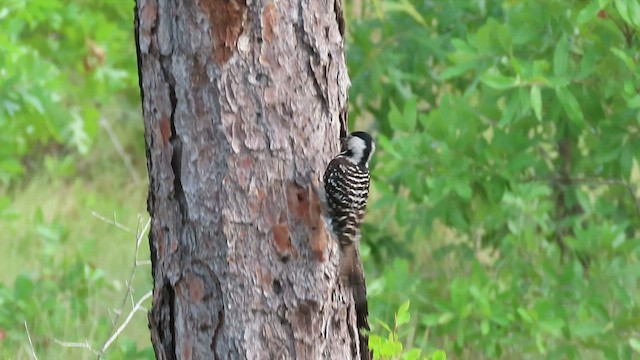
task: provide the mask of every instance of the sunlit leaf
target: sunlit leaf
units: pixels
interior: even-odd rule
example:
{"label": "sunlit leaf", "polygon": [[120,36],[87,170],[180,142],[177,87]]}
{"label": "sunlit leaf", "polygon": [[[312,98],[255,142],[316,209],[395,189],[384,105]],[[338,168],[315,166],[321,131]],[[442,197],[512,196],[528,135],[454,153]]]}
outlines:
{"label": "sunlit leaf", "polygon": [[554,74],[558,76],[564,75],[567,71],[569,58],[569,48],[568,39],[565,33],[560,39],[556,45],[554,52],[553,61],[553,66]]}
{"label": "sunlit leaf", "polygon": [[558,98],[567,115],[571,121],[578,125],[582,125],[584,121],[584,116],[580,105],[577,100],[567,87],[556,87],[555,91]]}
{"label": "sunlit leaf", "polygon": [[539,86],[535,85],[531,87],[530,96],[530,102],[535,115],[538,120],[542,120],[542,104],[541,91]]}

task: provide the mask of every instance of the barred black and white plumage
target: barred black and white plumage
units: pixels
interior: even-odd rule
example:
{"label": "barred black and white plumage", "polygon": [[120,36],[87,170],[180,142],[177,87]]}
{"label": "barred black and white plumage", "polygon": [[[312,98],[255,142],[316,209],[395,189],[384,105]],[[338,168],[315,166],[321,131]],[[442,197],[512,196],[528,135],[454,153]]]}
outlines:
{"label": "barred black and white plumage", "polygon": [[369,191],[370,177],[368,163],[374,151],[375,146],[370,135],[364,132],[354,132],[347,138],[344,150],[330,162],[325,171],[324,180],[326,203],[328,214],[328,221],[330,228],[342,247],[358,242],[360,238],[360,229],[365,213]]}
{"label": "barred black and white plumage", "polygon": [[324,204],[329,230],[338,242],[340,246],[340,276],[345,283],[352,288],[355,305],[357,326],[360,346],[359,350],[361,359],[371,359],[372,355],[368,348],[368,309],[364,271],[359,256],[358,243],[360,239],[360,230],[364,217],[369,193],[370,177],[368,164],[375,149],[375,145],[370,135],[364,132],[354,132],[344,140],[342,152],[333,159],[327,167],[324,176]]}

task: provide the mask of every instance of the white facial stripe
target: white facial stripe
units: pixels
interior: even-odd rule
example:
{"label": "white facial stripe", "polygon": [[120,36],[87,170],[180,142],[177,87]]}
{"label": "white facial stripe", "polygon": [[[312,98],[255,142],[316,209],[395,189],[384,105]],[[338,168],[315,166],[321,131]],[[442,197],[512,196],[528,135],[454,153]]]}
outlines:
{"label": "white facial stripe", "polygon": [[372,156],[376,149],[375,143],[372,142],[371,145],[371,150],[368,157],[367,162],[367,166],[370,160],[371,160]]}
{"label": "white facial stripe", "polygon": [[363,157],[365,148],[366,148],[366,144],[364,140],[358,137],[354,136],[348,140],[348,147],[351,151],[352,153],[352,159],[355,164],[359,163]]}

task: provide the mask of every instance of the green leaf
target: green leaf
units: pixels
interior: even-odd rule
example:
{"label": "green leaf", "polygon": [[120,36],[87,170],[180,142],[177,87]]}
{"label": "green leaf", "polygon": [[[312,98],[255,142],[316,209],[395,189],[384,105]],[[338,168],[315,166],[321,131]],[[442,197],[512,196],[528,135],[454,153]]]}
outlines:
{"label": "green leaf", "polygon": [[535,115],[538,120],[542,120],[542,106],[541,91],[539,86],[535,85],[531,87],[530,98],[530,103]]}
{"label": "green leaf", "polygon": [[[615,5],[620,15],[624,20],[627,23],[631,24],[630,17],[629,19],[629,14],[626,0],[615,0]],[[636,0],[632,0],[630,1],[634,1]]]}
{"label": "green leaf", "polygon": [[590,3],[587,7],[583,8],[579,13],[577,20],[580,25],[584,24],[591,20],[595,18],[598,12],[601,8],[599,4],[595,1]]}
{"label": "green leaf", "polygon": [[541,333],[537,333],[535,337],[536,345],[538,350],[540,354],[545,354],[546,352],[546,348],[544,343],[543,334]]}
{"label": "green leaf", "polygon": [[43,115],[45,114],[45,110],[43,106],[41,101],[37,97],[26,91],[20,91],[20,95],[21,94],[24,101],[37,111],[37,113]]}
{"label": "green leaf", "polygon": [[455,318],[455,314],[454,314],[450,312],[446,312],[446,313],[441,314],[438,319],[438,324],[443,325],[448,323]]}
{"label": "green leaf", "polygon": [[463,199],[467,200],[471,198],[472,194],[472,190],[470,186],[466,183],[461,181],[458,181],[454,183],[454,191]]}
{"label": "green leaf", "polygon": [[636,72],[636,66],[635,62],[624,50],[614,47],[613,46],[610,50],[613,54],[621,60],[632,72]]}
{"label": "green leaf", "polygon": [[595,323],[585,323],[577,324],[571,328],[571,333],[575,336],[579,338],[586,339],[602,334],[605,330],[603,324]]}
{"label": "green leaf", "polygon": [[446,360],[447,358],[446,354],[445,352],[441,350],[437,350],[431,355],[431,359],[434,360]]}
{"label": "green leaf", "polygon": [[498,90],[503,90],[515,87],[518,82],[516,78],[510,77],[495,73],[486,73],[481,76],[481,82],[485,85],[491,88]]}
{"label": "green leaf", "polygon": [[635,109],[640,108],[640,94],[639,94],[637,95],[636,95],[627,101],[627,106],[628,104],[629,108]]}
{"label": "green leaf", "polygon": [[446,80],[457,77],[465,73],[474,68],[477,64],[474,62],[464,62],[455,65],[451,67],[447,67],[440,75],[440,79]]}
{"label": "green leaf", "polygon": [[501,127],[505,126],[509,124],[513,121],[518,109],[520,102],[518,96],[513,95],[507,97],[507,103],[504,109],[501,109],[502,113],[502,117],[501,117],[498,125]]}
{"label": "green leaf", "polygon": [[383,134],[380,134],[378,137],[377,142],[383,150],[387,153],[391,155],[396,159],[402,159],[403,157],[395,148],[394,144]]}
{"label": "green leaf", "polygon": [[383,338],[377,335],[373,334],[372,333],[369,337],[368,344],[370,348],[376,350],[376,349],[380,349],[384,340],[383,339]]}
{"label": "green leaf", "polygon": [[33,296],[35,285],[32,279],[27,276],[23,274],[21,274],[16,277],[14,284],[15,290],[15,297],[22,301],[26,301],[30,300]]}
{"label": "green leaf", "polygon": [[532,323],[533,321],[533,320],[528,311],[525,309],[521,307],[517,309],[517,312],[522,318],[525,322]]}
{"label": "green leaf", "polygon": [[376,318],[374,318],[374,321],[379,325],[384,328],[388,333],[392,332],[390,326],[380,319]]}
{"label": "green leaf", "polygon": [[554,74],[557,76],[565,75],[567,71],[568,66],[569,52],[569,46],[568,39],[565,33],[560,39],[556,45],[554,52],[553,61],[553,66]]}
{"label": "green leaf", "polygon": [[406,14],[412,18],[421,25],[426,26],[426,21],[422,15],[409,0],[400,0],[398,1],[386,1],[382,3],[384,11],[393,11],[402,12]]}
{"label": "green leaf", "polygon": [[419,359],[421,354],[421,350],[417,348],[415,348],[407,352],[403,355],[402,359],[407,360],[417,360]]}
{"label": "green leaf", "polygon": [[556,87],[555,91],[558,98],[562,106],[570,120],[577,125],[582,125],[584,122],[584,116],[580,106],[577,100],[567,87]]}
{"label": "green leaf", "polygon": [[640,1],[636,0],[629,0],[628,7],[629,16],[631,20],[636,27],[640,27]]}
{"label": "green leaf", "polygon": [[405,131],[409,132],[413,132],[415,129],[417,121],[417,98],[411,98],[405,101],[403,112],[403,117],[404,121]]}
{"label": "green leaf", "polygon": [[389,122],[394,130],[401,131],[409,133],[414,131],[417,123],[417,98],[412,98],[405,101],[402,114],[395,104],[396,103],[391,102],[388,116]]}
{"label": "green leaf", "polygon": [[381,345],[380,348],[380,355],[393,357],[401,354],[403,349],[403,345],[399,341],[391,340],[384,340]]}
{"label": "green leaf", "polygon": [[8,158],[6,159],[0,160],[0,173],[4,172],[10,175],[18,175],[23,173],[24,169],[22,165],[17,159],[13,158]]}
{"label": "green leaf", "polygon": [[394,130],[402,130],[403,126],[403,115],[399,110],[393,101],[390,104],[390,109],[388,115],[388,117],[389,123]]}
{"label": "green leaf", "polygon": [[396,315],[396,326],[400,326],[409,322],[410,318],[410,314],[409,311],[410,301],[408,300],[403,303],[400,306]]}
{"label": "green leaf", "polygon": [[629,338],[629,341],[628,341],[631,348],[638,353],[640,353],[640,340],[635,338]]}
{"label": "green leaf", "polygon": [[489,333],[490,329],[489,324],[487,320],[483,320],[481,323],[481,334],[485,336]]}

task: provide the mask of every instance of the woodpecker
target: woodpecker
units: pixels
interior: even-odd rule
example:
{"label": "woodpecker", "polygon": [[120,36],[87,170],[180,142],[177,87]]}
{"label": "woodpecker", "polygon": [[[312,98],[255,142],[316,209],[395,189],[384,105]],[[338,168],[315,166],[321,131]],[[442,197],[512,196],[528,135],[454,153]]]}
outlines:
{"label": "woodpecker", "polygon": [[[375,150],[375,145],[370,135],[365,132],[354,132],[342,141],[342,151],[327,166],[324,176],[324,203],[328,228],[332,236],[338,241],[340,248],[340,276],[352,288],[355,305],[358,329],[369,330],[365,280],[363,268],[359,256],[358,246],[361,234],[360,229],[364,218],[368,197],[370,181],[369,162]],[[360,353],[363,358],[371,358],[368,349],[368,338],[366,333],[360,333]]]}
{"label": "woodpecker", "polygon": [[375,145],[370,135],[364,132],[355,132],[343,140],[343,149],[327,166],[324,176],[325,198],[327,210],[327,222],[329,229],[338,241],[342,249],[357,243],[360,239],[360,228],[363,221],[367,203],[370,181],[369,162],[375,150]]}

